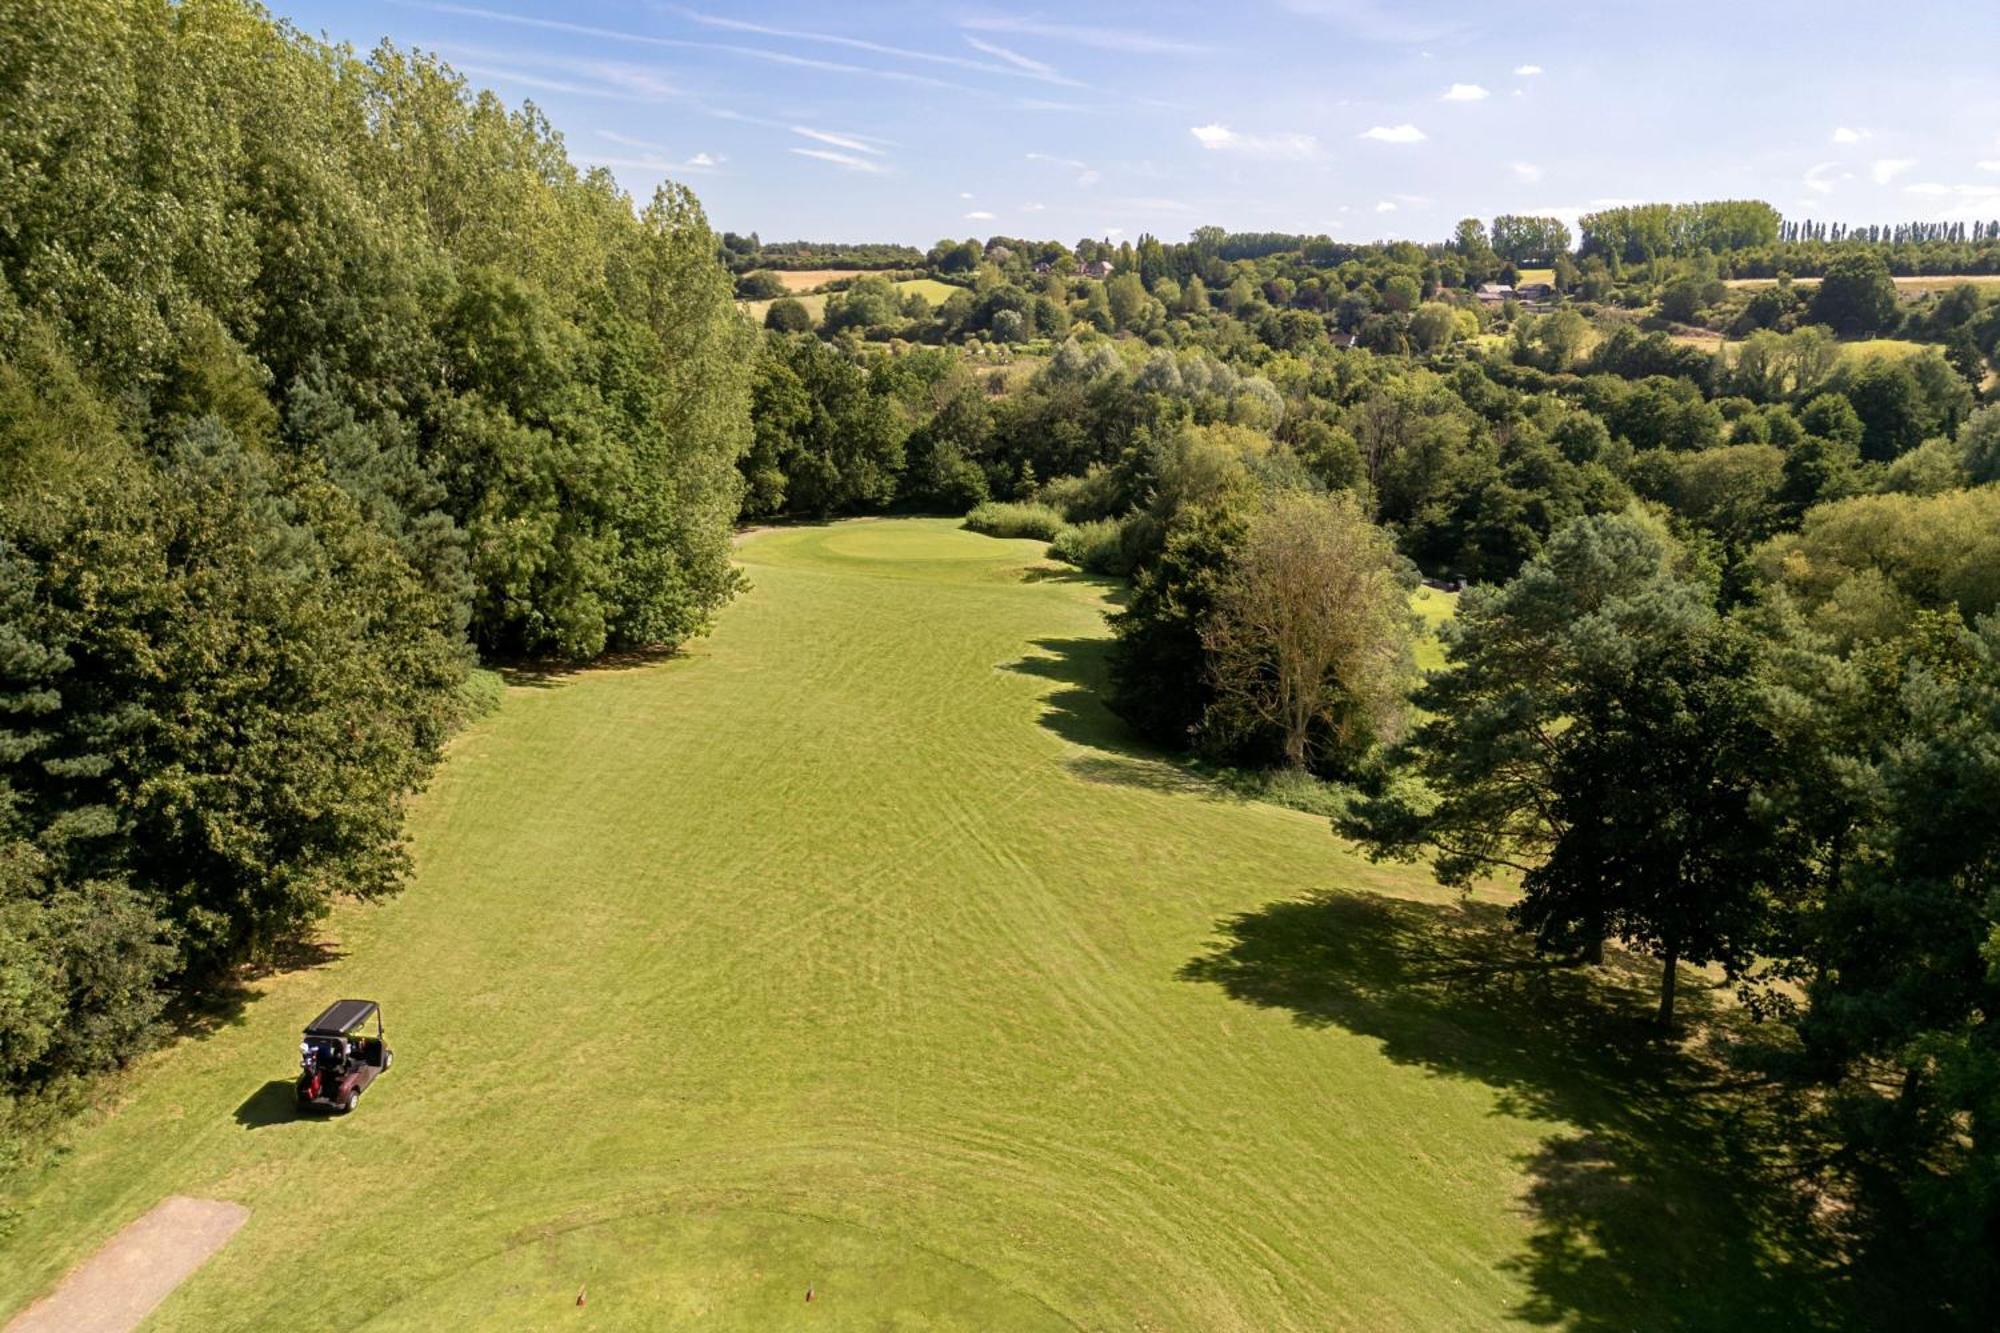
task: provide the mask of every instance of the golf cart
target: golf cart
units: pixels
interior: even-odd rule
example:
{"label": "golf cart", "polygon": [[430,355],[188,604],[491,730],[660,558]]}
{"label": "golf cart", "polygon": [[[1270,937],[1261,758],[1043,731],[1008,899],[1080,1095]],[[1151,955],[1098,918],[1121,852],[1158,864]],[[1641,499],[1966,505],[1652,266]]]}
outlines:
{"label": "golf cart", "polygon": [[[296,1101],[301,1110],[328,1109],[343,1114],[352,1110],[361,1095],[392,1062],[392,1052],[384,1039],[380,1008],[374,1001],[343,999],[333,1003],[306,1027],[301,1045],[301,1071],[296,1086]],[[372,1021],[373,1036],[366,1032]]]}

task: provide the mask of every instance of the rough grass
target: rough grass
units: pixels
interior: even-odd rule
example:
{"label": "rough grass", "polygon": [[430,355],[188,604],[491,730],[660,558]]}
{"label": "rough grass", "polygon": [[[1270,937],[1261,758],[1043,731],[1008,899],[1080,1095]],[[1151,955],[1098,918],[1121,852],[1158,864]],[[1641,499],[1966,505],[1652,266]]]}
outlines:
{"label": "rough grass", "polygon": [[1090,573],[1111,576],[1122,576],[1129,572],[1123,541],[1123,524],[1117,519],[1107,518],[1068,524],[1057,533],[1048,550],[1050,557],[1078,567]]}
{"label": "rough grass", "polygon": [[[415,880],[395,902],[336,912],[315,965],[258,980],[206,1033],[144,1062],[65,1159],[13,1199],[23,1216],[0,1246],[0,1319],[167,1193],[236,1200],[253,1210],[245,1229],[158,1311],[150,1329],[380,1328],[1069,1329],[1801,1328],[1822,1322],[1829,1289],[1800,1277],[1777,1194],[1757,1188],[1761,1125],[1709,1060],[1660,1048],[1645,1029],[1654,969],[1620,962],[1603,980],[1527,956],[1487,893],[1463,903],[1408,869],[1374,866],[1331,837],[1323,820],[1238,798],[1136,746],[1102,707],[1105,585],[1040,563],[1039,544],[983,539],[945,519],[765,530],[739,547],[755,588],[683,656],[610,671],[516,680],[499,709],[463,736],[411,819]],[[398,1060],[350,1119],[295,1121],[287,1090],[301,1022],[342,994],[382,1000]]]}
{"label": "rough grass", "polygon": [[963,526],[971,531],[995,537],[1028,539],[1046,542],[1054,541],[1066,528],[1064,516],[1052,506],[1034,502],[1012,502],[989,501],[981,503],[968,512],[963,521]]}

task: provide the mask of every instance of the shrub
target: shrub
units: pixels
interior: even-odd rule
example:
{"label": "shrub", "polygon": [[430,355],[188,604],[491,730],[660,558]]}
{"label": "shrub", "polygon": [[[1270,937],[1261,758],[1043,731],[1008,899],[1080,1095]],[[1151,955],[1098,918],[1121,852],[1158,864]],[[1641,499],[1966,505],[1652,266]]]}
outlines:
{"label": "shrub", "polygon": [[1123,523],[1112,519],[1098,519],[1066,526],[1057,534],[1048,551],[1050,557],[1076,566],[1090,573],[1121,577],[1130,572],[1131,562],[1126,553]]}
{"label": "shrub", "polygon": [[1065,526],[1062,517],[1055,509],[1040,503],[989,502],[976,505],[965,517],[964,526],[970,530],[998,537],[1009,537],[1053,541]]}
{"label": "shrub", "polygon": [[775,274],[765,269],[745,274],[737,279],[735,289],[737,299],[749,301],[773,299],[786,296],[789,290],[783,281]]}
{"label": "shrub", "polygon": [[1037,501],[1060,511],[1068,522],[1077,523],[1108,517],[1127,507],[1130,498],[1124,494],[1117,473],[1094,464],[1086,475],[1056,477],[1045,483],[1037,493]]}

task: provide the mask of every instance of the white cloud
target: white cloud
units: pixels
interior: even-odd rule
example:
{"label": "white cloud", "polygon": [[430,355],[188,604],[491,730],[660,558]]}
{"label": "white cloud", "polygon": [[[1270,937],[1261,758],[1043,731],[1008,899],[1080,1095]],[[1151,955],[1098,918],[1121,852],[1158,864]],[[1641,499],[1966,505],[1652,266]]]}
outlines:
{"label": "white cloud", "polygon": [[2000,159],[1988,159],[1979,161],[1976,165],[1979,170],[1990,172],[2000,172]]}
{"label": "white cloud", "polygon": [[[527,88],[579,96],[624,100],[660,101],[663,97],[618,90],[605,85],[615,82],[607,75],[602,83],[578,83],[531,74],[509,67],[458,57],[453,60],[454,68],[462,74]],[[603,71],[587,71],[593,79],[598,78]]]}
{"label": "white cloud", "polygon": [[1014,51],[1009,48],[968,36],[964,39],[975,49],[1000,59],[1020,69],[1045,79],[1055,79],[1058,73],[1053,66]]}
{"label": "white cloud", "polygon": [[1374,211],[1378,213],[1389,213],[1397,211],[1398,206],[1395,202],[1387,200],[1381,200],[1374,207]]}
{"label": "white cloud", "polygon": [[965,220],[985,221],[994,219],[996,215],[988,210],[972,210],[962,215]]}
{"label": "white cloud", "polygon": [[1428,136],[1420,129],[1412,124],[1405,123],[1393,126],[1374,126],[1356,137],[1364,139],[1395,144],[1406,144],[1426,141]]}
{"label": "white cloud", "polygon": [[1481,85],[1454,82],[1442,96],[1441,100],[1455,102],[1466,102],[1483,100],[1490,96],[1489,91]]}
{"label": "white cloud", "polygon": [[838,133],[801,126],[792,126],[792,132],[807,138],[845,150],[877,156],[883,155],[881,150],[865,137],[849,133]]}
{"label": "white cloud", "polygon": [[1534,183],[1540,181],[1544,174],[1543,168],[1536,164],[1523,161],[1517,161],[1511,164],[1511,170],[1516,180],[1525,183]]}
{"label": "white cloud", "polygon": [[1325,19],[1345,28],[1363,40],[1392,45],[1427,43],[1462,32],[1465,25],[1455,20],[1436,20],[1413,16],[1407,11],[1414,6],[1398,5],[1391,0],[1281,0],[1285,7],[1296,12]]}
{"label": "white cloud", "polygon": [[1040,212],[1045,210],[1046,205],[1039,202],[1030,202],[1020,205],[1020,211],[1028,213]]}
{"label": "white cloud", "polygon": [[1009,16],[981,16],[963,20],[960,26],[968,30],[1015,33],[1071,43],[1092,48],[1138,54],[1207,55],[1211,47],[1161,38],[1134,27],[1100,27],[1064,24]]}
{"label": "white cloud", "polygon": [[1833,162],[1821,162],[1808,169],[1803,178],[1804,185],[1809,189],[1820,194],[1830,193],[1839,183],[1852,179],[1852,173],[1840,169],[1840,164]]}
{"label": "white cloud", "polygon": [[580,154],[584,160],[596,165],[662,172],[691,171],[699,172],[717,169],[729,160],[726,156],[703,151],[681,160],[674,160],[673,151],[663,145],[608,130],[597,130],[599,137],[624,147],[639,150],[641,156],[610,156],[590,154]]}
{"label": "white cloud", "polygon": [[[996,65],[957,55],[918,50],[835,34],[774,26],[722,16],[684,10],[682,15],[695,23],[712,28],[782,39],[826,44],[904,59],[989,73],[1032,78],[1042,81],[1078,86],[1074,81],[1062,77],[1050,66],[995,46],[968,39],[974,47],[1004,60],[1006,64]],[[748,49],[723,47],[727,49],[748,53]]]}
{"label": "white cloud", "polygon": [[1959,197],[1971,199],[1982,199],[2000,196],[2000,185],[1984,183],[1970,184],[1948,184],[1937,182],[1917,182],[1904,187],[1904,192],[1913,195],[1939,197]]}
{"label": "white cloud", "polygon": [[1857,129],[1845,126],[1835,127],[1830,136],[1830,142],[1840,145],[1848,145],[1858,143],[1872,136],[1871,132],[1864,129]]}
{"label": "white cloud", "polygon": [[1121,237],[1124,233],[1123,227],[1111,227],[1104,230],[1104,235],[1107,239]]}
{"label": "white cloud", "polygon": [[1028,152],[1025,156],[1026,160],[1047,163],[1075,170],[1079,173],[1075,179],[1075,184],[1086,189],[1097,184],[1102,178],[1102,173],[1081,160],[1040,152]]}
{"label": "white cloud", "polygon": [[1536,64],[1522,64],[1514,68],[1512,72],[1517,76],[1526,77],[1538,76],[1544,73],[1543,67]]}
{"label": "white cloud", "polygon": [[974,197],[971,192],[962,191],[958,193],[958,198],[962,200],[970,200]]}
{"label": "white cloud", "polygon": [[[608,39],[625,44],[687,50],[712,50],[787,66],[809,68],[956,91],[970,91],[961,85],[915,73],[813,59],[758,47],[666,37],[489,10],[473,6],[435,3],[423,6],[434,11],[524,27]],[[1011,73],[1019,72],[951,57],[938,57],[846,39],[808,33],[796,33],[802,39],[835,41],[842,45],[889,51],[918,59],[934,59]],[[730,20],[714,20],[710,25],[758,31],[757,27]],[[710,20],[692,15],[698,22]],[[461,66],[467,72],[482,72]]]}
{"label": "white cloud", "polygon": [[1287,132],[1270,135],[1256,135],[1240,133],[1218,123],[1191,127],[1190,132],[1204,149],[1237,153],[1257,157],[1299,159],[1313,156],[1317,149],[1317,141],[1313,135]]}
{"label": "white cloud", "polygon": [[793,147],[789,151],[794,154],[827,162],[851,170],[869,173],[883,173],[888,169],[881,163],[849,154],[829,150]]}
{"label": "white cloud", "polygon": [[1876,159],[1871,168],[1871,176],[1874,182],[1879,185],[1889,184],[1897,177],[1917,165],[1917,159],[1900,158]]}
{"label": "white cloud", "polygon": [[600,129],[596,132],[602,138],[622,146],[657,153],[667,153],[672,151],[664,146],[654,142],[637,138],[613,131]]}

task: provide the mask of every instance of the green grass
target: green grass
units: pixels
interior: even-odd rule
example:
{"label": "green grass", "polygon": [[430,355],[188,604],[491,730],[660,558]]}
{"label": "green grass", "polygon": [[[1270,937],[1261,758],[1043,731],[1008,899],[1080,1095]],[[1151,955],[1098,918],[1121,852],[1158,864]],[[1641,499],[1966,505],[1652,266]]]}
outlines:
{"label": "green grass", "polygon": [[[1331,837],[1325,820],[1239,798],[1134,744],[1101,705],[1108,584],[1043,562],[1040,543],[983,538],[946,519],[765,530],[738,548],[754,586],[684,657],[576,675],[516,679],[498,708],[461,737],[411,819],[414,881],[394,902],[339,910],[317,961],[252,983],[240,1006],[136,1069],[63,1159],[8,1200],[21,1216],[0,1247],[0,1318],[21,1304],[168,1192],[240,1200],[253,1210],[244,1231],[160,1308],[151,1329],[380,1328],[1432,1329],[1531,1323],[1590,1328],[1799,1327],[1820,1288],[1789,1276],[1771,1197],[1749,1185],[1751,1128],[1705,1061],[1661,1049],[1645,1033],[1652,969],[1616,966],[1605,981],[1528,957],[1485,892],[1464,903],[1407,868],[1374,866]],[[287,1086],[301,1022],[342,994],[381,999],[399,1058],[351,1119],[293,1120]]]}
{"label": "green grass", "polygon": [[1441,670],[1446,663],[1443,645],[1438,636],[1441,628],[1454,614],[1457,602],[1457,594],[1426,586],[1419,586],[1411,596],[1411,604],[1419,623],[1419,633],[1413,646],[1416,665],[1423,670]]}
{"label": "green grass", "polygon": [[[790,297],[802,306],[813,323],[817,324],[824,316],[827,294],[795,294]],[[738,302],[739,306],[759,327],[763,326],[771,306],[778,299]]]}
{"label": "green grass", "polygon": [[1843,357],[1849,360],[1902,360],[1921,355],[1928,349],[1938,346],[1904,339],[1876,338],[1842,343],[1841,350]]}
{"label": "green grass", "polygon": [[902,280],[896,284],[898,289],[906,294],[912,292],[920,293],[935,307],[940,305],[954,294],[967,289],[940,280],[929,278]]}

